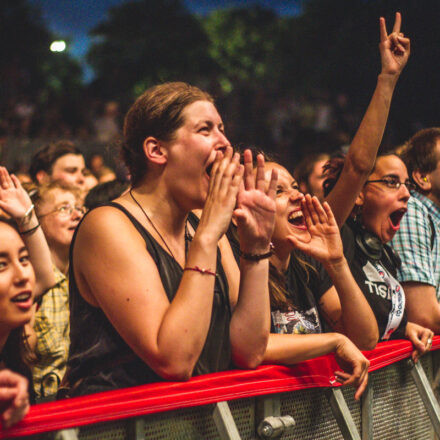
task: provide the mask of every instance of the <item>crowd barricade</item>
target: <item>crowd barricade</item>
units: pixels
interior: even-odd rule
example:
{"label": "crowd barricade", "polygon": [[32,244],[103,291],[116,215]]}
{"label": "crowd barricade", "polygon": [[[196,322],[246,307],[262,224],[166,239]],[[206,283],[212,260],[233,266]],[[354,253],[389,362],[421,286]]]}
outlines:
{"label": "crowd barricade", "polygon": [[354,400],[354,388],[341,388],[333,374],[339,368],[332,355],[324,356],[289,367],[268,365],[254,370],[237,370],[195,377],[187,382],[164,382],[123,389],[55,402],[34,405],[24,420],[9,430],[0,430],[0,439],[33,438],[78,439],[244,439],[267,438],[298,439],[415,439],[426,440],[440,436],[440,408],[434,391],[440,378],[440,336],[434,338],[431,352],[414,365],[410,359],[412,345],[407,341],[392,341],[378,344],[376,349],[364,353],[370,361],[369,385],[360,402]]}

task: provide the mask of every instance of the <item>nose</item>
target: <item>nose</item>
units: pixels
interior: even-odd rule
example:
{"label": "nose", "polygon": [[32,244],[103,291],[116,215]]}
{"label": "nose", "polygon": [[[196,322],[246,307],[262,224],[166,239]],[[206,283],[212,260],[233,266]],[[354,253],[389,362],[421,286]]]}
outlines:
{"label": "nose", "polygon": [[399,196],[399,200],[408,201],[411,195],[406,185],[404,184],[402,184],[399,189],[400,193]]}
{"label": "nose", "polygon": [[85,185],[85,178],[82,172],[80,171],[77,175],[76,180],[76,184],[81,187]]}
{"label": "nose", "polygon": [[296,201],[304,199],[304,194],[300,191],[298,189],[292,188],[290,190],[289,198],[291,202],[296,202]]}
{"label": "nose", "polygon": [[32,270],[33,270],[31,265],[30,264],[24,265],[19,261],[18,260],[14,267],[14,282],[17,286],[18,285],[24,284],[28,282],[30,278],[30,274]]}
{"label": "nose", "polygon": [[224,132],[217,128],[216,130],[215,149],[218,151],[222,151],[223,153],[226,149],[226,147],[231,146],[231,145]]}
{"label": "nose", "polygon": [[72,210],[72,211],[71,215],[72,219],[76,220],[80,220],[82,218],[83,214],[83,211],[82,213],[81,208],[75,206]]}

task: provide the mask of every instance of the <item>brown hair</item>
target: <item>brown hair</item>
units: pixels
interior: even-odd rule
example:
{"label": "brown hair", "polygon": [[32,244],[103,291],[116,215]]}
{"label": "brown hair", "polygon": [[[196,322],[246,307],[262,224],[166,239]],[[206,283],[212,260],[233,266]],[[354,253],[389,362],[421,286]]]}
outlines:
{"label": "brown hair", "polygon": [[[410,139],[400,155],[408,170],[409,177],[413,181],[412,175],[414,171],[419,171],[423,173],[429,173],[435,170],[440,159],[439,155],[437,154],[436,147],[437,141],[440,140],[440,127],[433,127],[431,128],[423,129],[418,132]],[[417,188],[420,192],[421,190],[417,185]]]}
{"label": "brown hair", "polygon": [[145,176],[147,169],[147,162],[143,150],[143,142],[149,135],[166,142],[173,140],[176,130],[182,126],[184,122],[182,115],[183,110],[189,105],[197,101],[205,101],[214,102],[213,98],[207,93],[198,88],[183,82],[172,82],[155,86],[149,89],[138,98],[129,110],[125,118],[123,132],[124,139],[121,148],[121,156],[131,174],[132,185],[136,185]]}
{"label": "brown hair", "polygon": [[82,152],[71,142],[67,140],[61,140],[49,144],[37,151],[32,157],[29,169],[29,174],[33,181],[36,182],[36,176],[39,171],[45,171],[49,176],[52,172],[53,166],[57,159],[68,154],[82,155]]}
{"label": "brown hair", "polygon": [[298,184],[305,183],[308,188],[309,185],[309,178],[313,171],[315,164],[320,161],[325,160],[330,160],[330,155],[326,153],[314,153],[309,155],[308,155],[302,159],[300,163],[295,167],[293,175]]}

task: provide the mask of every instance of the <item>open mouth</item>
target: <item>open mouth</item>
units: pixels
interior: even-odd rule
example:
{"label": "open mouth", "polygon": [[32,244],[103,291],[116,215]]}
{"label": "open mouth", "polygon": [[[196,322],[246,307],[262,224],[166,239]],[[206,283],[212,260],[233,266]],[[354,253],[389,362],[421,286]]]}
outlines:
{"label": "open mouth", "polygon": [[31,292],[29,291],[25,291],[27,292],[23,292],[18,295],[17,295],[10,300],[15,303],[19,303],[23,304],[28,302],[31,298]]}
{"label": "open mouth", "polygon": [[293,227],[305,230],[307,229],[304,216],[301,210],[291,212],[288,218],[288,221]]}
{"label": "open mouth", "polygon": [[398,230],[400,227],[400,223],[402,218],[406,212],[408,210],[405,208],[401,208],[391,213],[391,215],[389,217],[391,225],[394,230]]}
{"label": "open mouth", "polygon": [[211,176],[211,172],[214,164],[214,162],[210,163],[206,168],[207,169],[205,169],[208,176]]}

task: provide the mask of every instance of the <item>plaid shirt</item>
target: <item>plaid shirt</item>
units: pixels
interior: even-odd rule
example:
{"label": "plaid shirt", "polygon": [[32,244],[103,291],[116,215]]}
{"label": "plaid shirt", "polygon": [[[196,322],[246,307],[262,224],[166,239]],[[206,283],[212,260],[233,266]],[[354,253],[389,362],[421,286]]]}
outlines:
{"label": "plaid shirt", "polygon": [[399,230],[393,239],[391,244],[402,260],[402,266],[398,273],[398,277],[399,281],[406,282],[412,281],[435,286],[437,298],[440,302],[440,208],[433,202],[422,194],[414,191],[408,203],[408,211],[402,219]]}
{"label": "plaid shirt", "polygon": [[67,277],[54,266],[54,272],[56,281],[56,285],[44,294],[39,308],[35,315],[35,321],[34,328],[37,338],[36,354],[38,359],[36,364],[33,368],[33,374],[34,388],[38,399],[46,396],[55,394],[57,392],[59,383],[64,376],[69,349],[70,342],[69,333],[70,329],[69,324],[69,306],[68,283]]}

